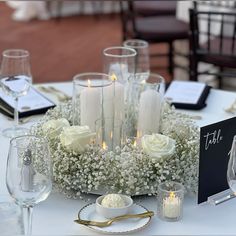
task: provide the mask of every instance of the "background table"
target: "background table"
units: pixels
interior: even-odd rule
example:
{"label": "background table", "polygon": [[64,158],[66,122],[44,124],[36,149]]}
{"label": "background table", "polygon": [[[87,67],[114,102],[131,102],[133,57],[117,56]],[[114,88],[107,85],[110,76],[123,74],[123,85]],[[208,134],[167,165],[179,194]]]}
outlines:
{"label": "background table", "polygon": [[[170,223],[159,220],[157,216],[153,217],[149,226],[141,231],[134,234],[136,235],[207,235],[236,234],[235,220],[236,204],[236,198],[217,206],[213,206],[208,204],[197,205],[195,196],[186,196],[184,203],[184,211],[183,218],[180,222]],[[88,203],[87,201],[67,199],[63,195],[53,192],[48,199],[36,206],[34,210],[33,225],[33,235],[96,235],[96,233],[84,227],[73,222],[76,218],[79,209]],[[208,106],[200,111],[182,111],[194,115],[200,115],[202,119],[196,121],[199,126],[205,125],[232,117],[234,114],[228,114],[223,109],[232,104],[236,97],[236,93],[216,90],[212,89],[207,101]],[[0,168],[0,196],[3,194],[8,194],[5,184],[5,178],[6,162],[9,144],[9,139],[0,136],[1,161]],[[134,199],[147,208],[156,212],[157,206],[157,202],[155,197],[142,196]],[[72,83],[59,83],[57,84],[50,84],[62,90],[71,95],[72,91]],[[0,129],[13,125],[13,121],[0,114]],[[89,195],[91,201],[95,200],[96,196]],[[50,98],[56,101],[54,96],[50,94]],[[31,120],[27,125],[33,124]]]}

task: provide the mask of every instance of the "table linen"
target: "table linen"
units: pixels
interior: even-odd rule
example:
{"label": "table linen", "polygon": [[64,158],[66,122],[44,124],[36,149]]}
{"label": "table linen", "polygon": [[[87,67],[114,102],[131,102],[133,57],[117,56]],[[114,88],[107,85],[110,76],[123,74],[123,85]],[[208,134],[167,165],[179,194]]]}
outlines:
{"label": "table linen", "polygon": [[[214,207],[208,204],[197,205],[195,196],[186,196],[184,201],[183,218],[181,221],[174,223],[165,222],[160,220],[156,215],[153,217],[149,226],[141,231],[135,233],[135,235],[177,235],[222,234],[236,234],[235,222],[236,198]],[[99,234],[73,222],[76,218],[79,210],[89,202],[82,200],[78,200],[68,199],[60,193],[53,192],[48,199],[36,206],[34,211],[33,228],[33,235],[99,235]],[[199,111],[186,110],[178,110],[194,116],[201,116],[202,119],[196,121],[199,127],[235,116],[235,114],[226,113],[224,109],[232,104],[236,97],[236,93],[223,91],[212,89],[207,100],[207,107]],[[5,184],[5,178],[6,162],[9,145],[9,139],[5,138],[1,135],[0,140],[1,155],[0,176],[0,196],[3,194],[8,194]],[[157,201],[155,197],[142,196],[133,199],[148,209],[156,212],[157,208]],[[43,84],[46,86],[53,86],[63,91],[69,95],[72,95],[72,83],[55,83],[51,84]],[[0,114],[0,128],[2,129],[13,124],[13,121],[9,120],[6,116]],[[90,201],[94,202],[97,196],[93,195],[89,195]],[[56,97],[45,93],[45,95],[57,102]],[[38,116],[25,125],[30,126],[38,117]]]}

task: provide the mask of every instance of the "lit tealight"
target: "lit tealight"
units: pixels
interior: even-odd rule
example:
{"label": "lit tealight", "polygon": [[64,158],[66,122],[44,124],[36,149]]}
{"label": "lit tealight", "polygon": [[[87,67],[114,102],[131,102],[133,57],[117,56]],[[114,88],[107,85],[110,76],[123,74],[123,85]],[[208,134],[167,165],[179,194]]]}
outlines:
{"label": "lit tealight", "polygon": [[108,147],[107,146],[105,142],[102,143],[102,148],[103,150],[107,150]]}
{"label": "lit tealight", "polygon": [[113,74],[112,72],[111,79],[113,81],[117,81],[117,77],[114,72]]}

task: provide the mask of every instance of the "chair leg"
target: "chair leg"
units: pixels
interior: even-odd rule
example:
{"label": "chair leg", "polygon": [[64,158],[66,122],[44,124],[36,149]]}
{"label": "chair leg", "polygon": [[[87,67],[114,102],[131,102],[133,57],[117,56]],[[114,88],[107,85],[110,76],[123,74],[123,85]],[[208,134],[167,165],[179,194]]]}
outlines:
{"label": "chair leg", "polygon": [[190,69],[189,70],[189,79],[192,81],[198,81],[198,62],[196,57],[195,57],[190,53],[191,55],[189,57],[189,63],[190,61],[189,65]]}
{"label": "chair leg", "polygon": [[170,74],[171,74],[172,77],[173,75],[174,66],[173,57],[174,53],[173,52],[173,42],[169,42],[169,54],[168,52],[169,65],[168,69]]}
{"label": "chair leg", "polygon": [[[223,81],[222,80],[222,76],[220,75],[216,77],[218,77],[219,85],[218,83],[219,87],[218,85],[219,89],[222,89]],[[219,70],[221,74],[223,71],[223,67],[220,67]]]}

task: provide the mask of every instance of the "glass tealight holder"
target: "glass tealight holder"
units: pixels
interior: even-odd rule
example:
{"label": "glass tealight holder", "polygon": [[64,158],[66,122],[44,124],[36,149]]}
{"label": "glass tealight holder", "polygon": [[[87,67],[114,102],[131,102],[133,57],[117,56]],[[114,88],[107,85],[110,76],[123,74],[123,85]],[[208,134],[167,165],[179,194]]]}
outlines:
{"label": "glass tealight holder", "polygon": [[125,47],[115,46],[117,47],[111,47],[104,49],[103,53],[104,73],[108,74],[113,77],[113,80],[115,80],[120,83],[124,85],[128,83],[130,79],[134,77],[133,76],[135,72],[135,58],[137,53],[134,49]]}
{"label": "glass tealight holder", "polygon": [[181,220],[183,213],[183,208],[184,192],[184,188],[182,184],[177,182],[171,182],[173,181],[169,182],[161,183],[158,187],[158,197],[157,195],[158,203],[158,209],[157,213],[162,220],[167,221],[177,221]]}
{"label": "glass tealight holder", "polygon": [[123,124],[122,120],[118,119],[108,118],[101,118],[103,119],[98,119],[96,122],[96,141],[99,146],[103,149],[109,151],[115,151],[116,147],[121,147],[123,144],[124,139],[123,128]]}
{"label": "glass tealight holder", "polygon": [[110,78],[110,76],[102,73],[85,73],[76,75],[73,79],[73,96],[72,100],[73,106],[73,125],[89,126],[91,131],[95,132],[95,121],[100,118],[107,113],[113,115],[114,111],[113,105],[114,89],[113,81]]}
{"label": "glass tealight holder", "polygon": [[165,82],[164,78],[157,74],[149,74],[147,79],[139,80],[138,79],[134,82],[132,84],[129,94],[127,113],[126,127],[125,128],[127,137],[135,137],[140,138],[144,135],[147,135],[155,133],[159,133],[160,129],[160,125],[162,110],[165,86]]}

